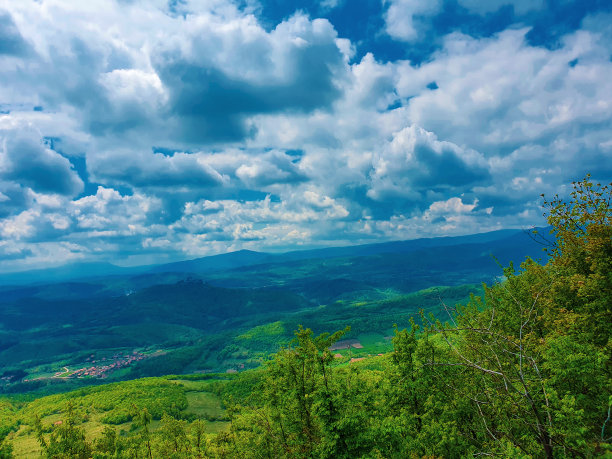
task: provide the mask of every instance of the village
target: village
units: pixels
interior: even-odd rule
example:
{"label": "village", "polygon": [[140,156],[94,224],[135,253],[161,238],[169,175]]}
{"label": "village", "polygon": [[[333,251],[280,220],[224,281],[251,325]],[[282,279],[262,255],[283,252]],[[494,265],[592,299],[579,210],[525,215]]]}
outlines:
{"label": "village", "polygon": [[134,363],[158,354],[162,351],[157,351],[151,354],[145,354],[135,350],[131,353],[117,353],[110,357],[104,357],[96,359],[95,355],[91,354],[85,361],[92,366],[82,367],[72,371],[68,367],[64,367],[64,371],[56,372],[53,378],[106,378],[110,372],[130,366]]}

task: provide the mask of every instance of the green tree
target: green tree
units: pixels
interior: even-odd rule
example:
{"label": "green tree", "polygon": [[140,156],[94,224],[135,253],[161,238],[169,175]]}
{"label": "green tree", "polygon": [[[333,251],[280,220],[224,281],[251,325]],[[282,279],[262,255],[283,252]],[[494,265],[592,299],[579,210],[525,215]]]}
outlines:
{"label": "green tree", "polygon": [[235,407],[233,411],[241,413],[233,419],[232,428],[240,450],[260,451],[264,457],[309,457],[315,455],[322,457],[346,457],[349,449],[347,435],[341,421],[342,417],[332,388],[334,384],[330,365],[334,357],[328,348],[349,330],[339,331],[331,335],[327,333],[314,337],[313,332],[300,326],[292,346],[277,353],[268,365],[262,382],[251,407]]}
{"label": "green tree", "polygon": [[420,328],[411,320],[411,330],[396,330],[393,342],[395,348],[392,356],[393,368],[387,373],[393,382],[389,391],[389,404],[391,417],[399,428],[399,441],[394,441],[392,451],[401,451],[405,457],[412,456],[454,457],[468,455],[474,451],[474,442],[473,433],[465,427],[471,424],[470,411],[466,405],[470,402],[463,393],[451,390],[449,388],[473,385],[474,381],[467,380],[464,373],[458,371],[456,366],[441,364],[448,361],[450,355],[445,343],[431,327],[425,327],[419,335]]}
{"label": "green tree", "polygon": [[7,437],[8,433],[0,432],[0,459],[9,459],[13,457],[13,453],[12,455],[13,450],[12,445],[8,442]]}
{"label": "green tree", "polygon": [[70,401],[67,405],[66,416],[59,424],[54,426],[48,439],[45,439],[43,427],[40,418],[36,416],[34,422],[34,427],[40,444],[46,457],[57,459],[63,458],[80,459],[87,459],[91,457],[92,451],[91,445],[86,439],[83,429],[77,427],[77,416],[73,405]]}
{"label": "green tree", "polygon": [[207,447],[207,442],[205,434],[206,430],[206,425],[204,421],[197,419],[192,423],[190,427],[191,433],[191,442],[193,446],[195,457],[200,458],[204,457],[206,453]]}
{"label": "green tree", "polygon": [[137,437],[137,441],[133,443],[132,448],[135,454],[135,457],[140,457],[139,453],[142,448],[145,452],[143,456],[149,459],[153,459],[152,448],[152,443],[151,434],[149,429],[149,425],[152,421],[152,417],[147,408],[139,408],[134,405],[132,408],[134,412],[133,418],[135,427],[140,429],[139,433]]}
{"label": "green tree", "polygon": [[[555,237],[555,242],[549,250],[552,258],[549,264],[555,275],[552,286],[552,292],[563,307],[576,314],[576,322],[573,328],[583,339],[587,339],[597,346],[607,347],[612,331],[612,185],[593,184],[588,175],[583,181],[574,182],[570,200],[566,201],[556,196],[549,201],[545,201],[547,219],[552,228],[551,232]],[[608,353],[612,349],[608,346]]]}
{"label": "green tree", "polygon": [[190,453],[190,443],[187,434],[187,421],[179,420],[168,414],[163,414],[161,421],[161,425],[157,433],[158,440],[157,447],[158,457],[171,458],[182,458],[193,457]]}
{"label": "green tree", "polygon": [[474,296],[467,306],[450,315],[450,323],[444,324],[431,320],[429,327],[445,341],[449,353],[444,360],[429,359],[425,364],[438,368],[455,367],[454,376],[447,380],[457,396],[470,400],[473,422],[466,425],[483,452],[502,454],[508,448],[533,456],[588,456],[608,446],[607,408],[611,389],[610,372],[612,284],[612,239],[610,186],[594,185],[588,178],[574,185],[570,200],[566,202],[557,196],[545,204],[555,241],[549,249],[550,259],[544,266],[528,259],[517,273],[512,266],[505,270],[506,281],[485,289],[484,301]]}
{"label": "green tree", "polygon": [[113,427],[109,426],[105,426],[100,437],[94,441],[94,458],[112,458],[119,457],[120,449],[120,442],[118,442],[117,433]]}

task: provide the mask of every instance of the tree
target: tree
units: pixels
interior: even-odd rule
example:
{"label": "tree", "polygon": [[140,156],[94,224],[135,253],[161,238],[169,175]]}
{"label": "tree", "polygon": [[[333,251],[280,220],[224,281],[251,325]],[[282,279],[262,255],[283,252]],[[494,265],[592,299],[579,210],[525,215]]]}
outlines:
{"label": "tree", "polygon": [[[455,376],[447,381],[457,394],[470,400],[475,420],[463,434],[472,436],[485,452],[502,454],[510,449],[525,455],[552,457],[560,455],[587,456],[609,445],[610,437],[607,419],[611,390],[610,369],[612,318],[612,239],[610,186],[594,185],[588,177],[574,185],[574,189],[568,202],[556,196],[550,201],[545,201],[546,215],[555,239],[549,250],[550,260],[543,266],[528,258],[517,273],[511,266],[505,270],[506,281],[485,289],[484,301],[474,296],[466,307],[456,309],[450,316],[450,324],[429,319],[430,329],[442,338],[450,352],[443,361],[430,359],[424,363],[438,369],[455,367]],[[465,384],[466,376],[473,384]]]}
{"label": "tree", "polygon": [[158,456],[166,458],[180,458],[193,457],[190,453],[190,445],[187,434],[187,422],[182,420],[178,420],[166,413],[162,416],[160,429],[157,433],[159,439],[158,446]]}
{"label": "tree", "polygon": [[132,407],[134,413],[133,418],[135,426],[140,429],[138,440],[134,445],[137,458],[140,449],[144,448],[145,452],[145,457],[149,459],[153,459],[152,450],[151,435],[149,429],[149,425],[152,421],[152,417],[147,408],[138,408],[135,404]]}
{"label": "tree", "polygon": [[292,346],[277,353],[266,369],[265,376],[257,393],[259,397],[250,408],[241,407],[236,410],[241,414],[232,420],[233,431],[240,450],[258,450],[266,457],[309,457],[315,455],[319,457],[347,457],[348,453],[347,436],[340,424],[341,417],[332,388],[332,373],[330,367],[334,357],[328,348],[349,330],[339,331],[331,335],[327,333],[314,337],[311,329],[305,329],[300,326]]}
{"label": "tree", "polygon": [[193,422],[191,426],[192,440],[192,444],[194,448],[197,458],[202,458],[206,453],[206,449],[207,443],[205,435],[205,429],[206,425],[204,421],[198,419]]}
{"label": "tree", "polygon": [[122,446],[121,440],[117,438],[117,432],[112,426],[105,426],[100,437],[94,441],[95,459],[108,458],[112,458],[121,457]]}
{"label": "tree", "polygon": [[41,419],[36,415],[34,425],[38,440],[45,454],[49,458],[58,459],[62,458],[81,459],[87,459],[91,457],[92,451],[91,444],[85,439],[85,435],[83,429],[76,427],[77,419],[75,410],[73,405],[70,401],[67,405],[66,418],[53,427],[51,434],[48,440],[45,439]]}
{"label": "tree", "polygon": [[578,314],[574,329],[597,346],[606,346],[612,332],[612,183],[608,185],[594,184],[588,176],[580,182],[574,182],[570,200],[567,202],[555,195],[550,201],[544,201],[548,210],[545,214],[552,228],[551,232],[555,237],[554,243],[549,251],[552,258],[550,264],[557,274],[552,288],[559,300],[563,301],[566,308]]}
{"label": "tree", "polygon": [[12,446],[6,439],[6,435],[4,432],[0,431],[0,459],[9,459],[13,457],[13,453],[12,455],[13,450]]}

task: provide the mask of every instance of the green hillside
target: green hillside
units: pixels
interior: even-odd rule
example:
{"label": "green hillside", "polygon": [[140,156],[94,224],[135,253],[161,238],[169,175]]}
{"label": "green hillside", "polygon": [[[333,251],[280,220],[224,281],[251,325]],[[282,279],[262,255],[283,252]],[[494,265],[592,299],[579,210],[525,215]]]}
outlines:
{"label": "green hillside", "polygon": [[[351,325],[351,337],[373,332],[388,337],[394,324],[407,325],[410,318],[422,308],[439,313],[441,299],[452,304],[466,300],[471,292],[480,291],[479,285],[435,287],[407,294],[391,289],[373,289],[336,295],[334,301],[324,304],[306,300],[303,296],[287,291],[220,288],[194,280],[163,287],[150,287],[132,295],[92,303],[40,300],[9,305],[2,312],[4,318],[10,317],[0,335],[4,343],[0,353],[2,368],[0,390],[6,393],[64,391],[84,385],[150,376],[195,372],[214,372],[255,367],[292,338],[292,332],[301,324],[307,324],[317,332]],[[271,333],[263,333],[272,322],[279,326]]]}
{"label": "green hillside", "polygon": [[189,421],[201,420],[206,434],[214,434],[228,430],[227,414],[217,393],[213,390],[213,386],[220,381],[225,381],[227,377],[213,375],[201,380],[196,379],[184,380],[171,377],[142,379],[94,387],[67,393],[48,396],[29,401],[15,399],[2,401],[0,413],[0,425],[5,433],[10,432],[9,436],[15,457],[35,457],[40,455],[43,450],[37,438],[37,419],[44,436],[49,436],[54,431],[72,422],[84,433],[86,439],[91,442],[100,437],[105,429],[114,429],[120,437],[129,437],[137,429],[137,415],[145,410],[152,416],[151,431],[156,432],[162,427],[161,420],[166,414]]}

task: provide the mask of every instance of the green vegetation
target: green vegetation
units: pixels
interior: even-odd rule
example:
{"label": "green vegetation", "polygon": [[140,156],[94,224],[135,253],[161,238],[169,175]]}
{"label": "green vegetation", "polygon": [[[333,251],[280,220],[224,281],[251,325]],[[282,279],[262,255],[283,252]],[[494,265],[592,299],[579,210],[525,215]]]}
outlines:
{"label": "green vegetation", "polygon": [[[389,337],[394,322],[404,328],[421,307],[437,314],[440,310],[440,298],[451,304],[467,301],[470,292],[479,291],[481,282],[490,281],[500,274],[492,254],[501,262],[541,253],[541,247],[524,234],[511,230],[456,238],[439,238],[273,255],[249,253],[230,254],[238,261],[245,256],[250,264],[235,268],[208,258],[164,267],[187,272],[154,271],[137,275],[103,276],[78,282],[0,287],[0,394],[32,393],[39,396],[71,390],[88,385],[175,373],[222,372],[256,367],[290,341],[299,324],[306,324],[316,333],[352,326],[351,340],[372,332]],[[143,359],[127,361],[135,352]],[[103,367],[119,363],[106,372]]]}
{"label": "green vegetation", "polygon": [[[11,394],[30,392],[40,396],[58,392],[65,392],[86,385],[137,378],[196,372],[224,372],[229,369],[255,368],[292,339],[292,331],[305,322],[317,333],[351,324],[351,337],[362,340],[365,347],[361,352],[372,353],[387,351],[391,348],[389,339],[384,347],[369,346],[366,334],[374,332],[382,336],[390,336],[393,323],[408,326],[410,316],[417,314],[420,308],[436,312],[440,311],[440,297],[451,303],[468,300],[470,292],[480,290],[476,285],[434,287],[408,294],[390,290],[381,290],[365,298],[361,292],[353,297],[335,301],[327,305],[313,305],[302,301],[295,311],[277,312],[272,322],[268,313],[234,319],[234,326],[209,333],[161,322],[104,327],[107,340],[96,336],[97,329],[74,327],[63,329],[59,335],[47,330],[35,332],[37,337],[32,341],[29,331],[16,335],[21,342],[5,352],[5,374],[12,376],[0,381],[0,392]],[[61,348],[60,354],[36,361],[26,354],[34,348],[44,347],[51,342],[55,343],[48,352],[52,353]],[[195,302],[196,292],[205,295],[210,288],[198,281],[191,285]],[[123,366],[104,372],[100,368],[120,362]],[[66,346],[73,346],[75,341],[84,347],[72,353]],[[84,369],[95,368],[92,376],[83,376]],[[185,283],[169,287],[177,293]],[[139,310],[146,305],[136,304],[134,308]],[[116,316],[110,313],[103,323]],[[119,347],[139,344],[143,347]],[[273,301],[281,301],[287,296],[282,296]],[[140,359],[129,362],[135,355]]]}
{"label": "green vegetation", "polygon": [[[80,389],[69,393],[51,395],[29,401],[6,400],[2,402],[0,414],[0,426],[4,426],[2,439],[6,435],[10,440],[0,444],[0,452],[12,450],[15,457],[37,457],[42,451],[48,457],[90,457],[95,452],[98,457],[116,457],[106,455],[114,447],[120,458],[146,437],[157,438],[177,419],[183,425],[199,429],[200,442],[212,435],[227,431],[229,427],[228,417],[217,392],[216,386],[229,380],[231,376],[206,374],[208,375],[192,375],[186,379],[176,379],[175,375],[162,378],[149,378]],[[6,457],[13,457],[6,452]],[[145,426],[149,433],[144,432]]]}
{"label": "green vegetation", "polygon": [[438,288],[384,302],[389,319],[394,313],[408,321],[407,328],[396,327],[389,343],[384,330],[363,328],[375,303],[361,298],[303,311],[275,322],[253,326],[234,336],[226,346],[237,346],[226,354],[243,352],[241,343],[253,341],[262,350],[286,341],[292,320],[321,317],[321,309],[335,311],[332,321],[339,321],[353,309],[366,319],[331,335],[298,326],[293,338],[259,368],[228,375],[199,374],[145,379],[86,388],[32,400],[10,399],[0,402],[0,457],[30,457],[41,452],[47,457],[148,458],[238,457],[343,458],[470,457],[477,455],[530,458],[592,457],[612,455],[612,216],[610,187],[593,184],[587,179],[575,184],[570,203],[556,197],[545,203],[554,241],[547,247],[550,257],[546,265],[527,259],[519,268],[505,268],[503,281],[484,288],[482,296],[472,295],[461,306],[446,301],[441,309],[422,310],[420,316],[407,318],[399,305],[420,301],[427,308],[450,292]]}

